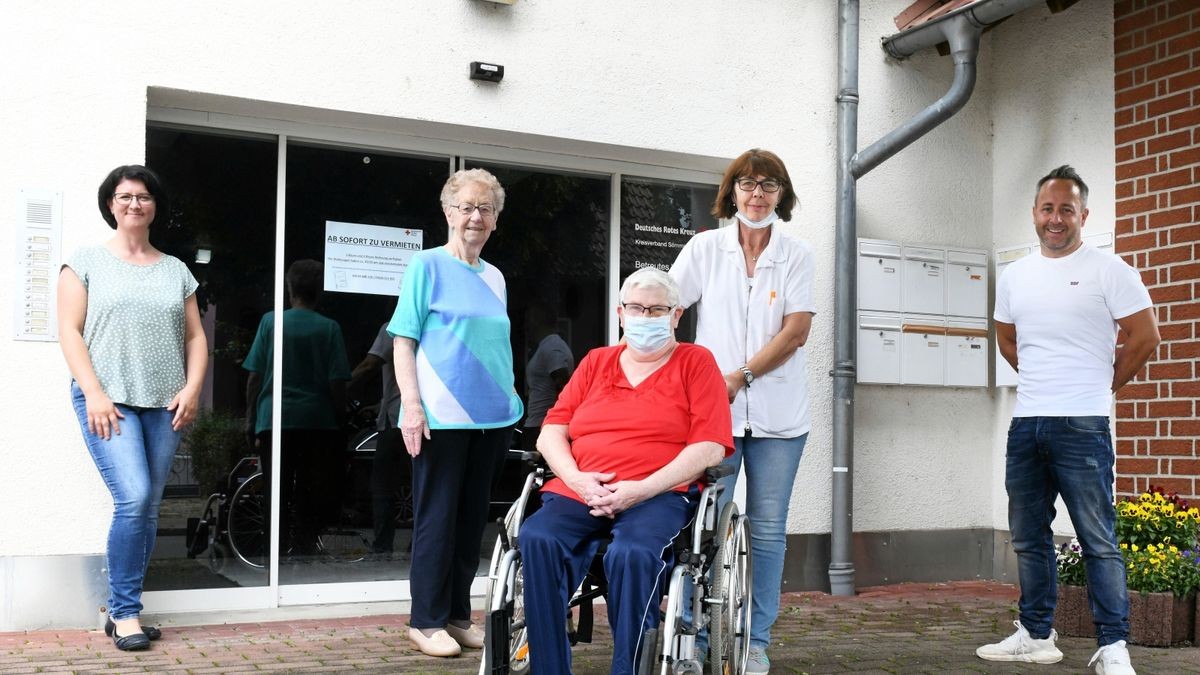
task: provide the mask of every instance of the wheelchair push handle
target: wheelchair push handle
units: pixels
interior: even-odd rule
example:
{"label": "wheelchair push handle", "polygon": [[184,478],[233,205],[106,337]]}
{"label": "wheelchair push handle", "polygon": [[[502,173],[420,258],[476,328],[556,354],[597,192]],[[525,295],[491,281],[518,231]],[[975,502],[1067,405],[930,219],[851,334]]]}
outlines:
{"label": "wheelchair push handle", "polygon": [[734,474],[734,467],[724,464],[719,465],[706,468],[704,474],[705,481],[710,484],[717,482],[721,478]]}

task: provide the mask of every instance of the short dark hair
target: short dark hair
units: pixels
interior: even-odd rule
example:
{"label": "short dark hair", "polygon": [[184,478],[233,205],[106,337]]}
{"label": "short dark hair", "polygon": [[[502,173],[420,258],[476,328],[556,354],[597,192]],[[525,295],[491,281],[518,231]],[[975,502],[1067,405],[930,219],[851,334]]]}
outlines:
{"label": "short dark hair", "polygon": [[290,295],[293,300],[299,300],[305,304],[310,305],[315,304],[320,295],[323,288],[324,277],[322,264],[316,260],[310,259],[295,260],[289,267],[286,276],[286,280]]}
{"label": "short dark hair", "polygon": [[155,197],[155,217],[151,224],[158,221],[159,217],[168,218],[170,204],[168,195],[159,177],[150,169],[141,165],[122,165],[112,170],[100,185],[98,192],[98,208],[106,223],[113,229],[117,229],[117,224],[109,205],[117,186],[124,180],[138,180],[144,184],[148,193]]}
{"label": "short dark hair", "polygon": [[1036,187],[1034,204],[1036,207],[1038,194],[1045,183],[1051,180],[1069,180],[1075,183],[1079,190],[1081,199],[1081,205],[1086,209],[1088,198],[1088,188],[1086,184],[1074,168],[1069,165],[1064,164],[1056,168],[1038,181]]}
{"label": "short dark hair", "polygon": [[712,209],[712,214],[718,218],[732,218],[737,211],[733,196],[734,185],[739,178],[760,175],[780,181],[782,193],[775,209],[783,220],[790,220],[792,209],[796,206],[797,200],[791,184],[790,177],[781,159],[772,152],[753,147],[735,159],[726,170],[719,187],[717,196]]}

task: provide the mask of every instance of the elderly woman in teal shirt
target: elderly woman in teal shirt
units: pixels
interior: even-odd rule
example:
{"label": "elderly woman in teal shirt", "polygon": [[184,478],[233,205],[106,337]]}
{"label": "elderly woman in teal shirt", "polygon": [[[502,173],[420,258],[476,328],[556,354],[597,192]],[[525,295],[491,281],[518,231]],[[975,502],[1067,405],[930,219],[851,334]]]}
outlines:
{"label": "elderly woman in teal shirt", "polygon": [[412,603],[410,638],[424,654],[455,657],[464,648],[482,648],[483,632],[471,623],[470,587],[477,570],[493,475],[509,446],[512,427],[522,415],[523,406],[515,391],[504,275],[479,256],[504,206],[505,192],[495,177],[483,169],[472,169],[453,173],[442,189],[441,202],[449,231],[446,245],[418,253],[407,267],[395,313],[387,329],[394,339],[394,360],[401,405],[400,428],[407,452],[413,457],[414,526],[411,577]]}
{"label": "elderly woman in teal shirt", "polygon": [[146,167],[127,164],[111,171],[98,189],[98,207],[103,218],[117,233],[103,245],[80,249],[60,271],[58,290],[59,342],[72,377],[71,398],[89,452],[113,498],[114,508],[106,549],[109,588],[107,633],[121,651],[143,650],[162,634],[157,628],[140,626],[142,585],[156,539],[159,506],[183,428],[195,418],[207,365],[207,346],[195,294],[198,284],[182,261],[156,249],[149,241],[150,226],[168,211],[167,196],[158,177]]}

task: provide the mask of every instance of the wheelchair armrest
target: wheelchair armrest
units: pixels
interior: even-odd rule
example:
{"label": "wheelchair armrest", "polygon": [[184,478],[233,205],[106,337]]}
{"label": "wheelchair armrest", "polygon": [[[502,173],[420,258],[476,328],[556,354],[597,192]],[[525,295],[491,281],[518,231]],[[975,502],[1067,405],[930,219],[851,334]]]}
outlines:
{"label": "wheelchair armrest", "polygon": [[717,482],[721,478],[734,474],[734,467],[724,464],[719,465],[706,468],[704,474],[705,481],[710,484]]}
{"label": "wheelchair armrest", "polygon": [[537,465],[545,464],[541,457],[540,453],[536,451],[521,451],[518,456],[522,462],[526,462]]}

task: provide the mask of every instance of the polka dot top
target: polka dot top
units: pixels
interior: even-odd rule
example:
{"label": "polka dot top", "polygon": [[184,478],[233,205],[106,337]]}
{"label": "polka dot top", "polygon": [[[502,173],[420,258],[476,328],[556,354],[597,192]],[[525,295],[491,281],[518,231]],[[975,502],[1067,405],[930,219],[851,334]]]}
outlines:
{"label": "polka dot top", "polygon": [[151,265],[136,265],[120,259],[103,246],[79,249],[67,264],[81,280],[88,294],[83,336],[95,372],[104,391],[114,402],[137,407],[165,407],[185,385],[185,300],[195,292],[198,283],[181,260],[165,254]]}

